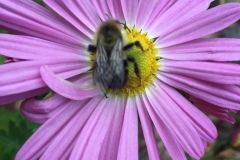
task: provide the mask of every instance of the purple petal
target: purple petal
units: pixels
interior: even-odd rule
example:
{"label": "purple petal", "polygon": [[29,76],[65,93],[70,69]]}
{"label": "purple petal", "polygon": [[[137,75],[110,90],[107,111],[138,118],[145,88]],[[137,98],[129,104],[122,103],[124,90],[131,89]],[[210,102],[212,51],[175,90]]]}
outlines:
{"label": "purple petal", "polygon": [[240,101],[239,95],[231,88],[233,87],[238,90],[240,90],[239,87],[232,85],[220,85],[202,81],[183,76],[177,75],[173,75],[166,73],[164,73],[160,72],[158,76],[159,79],[167,84],[168,84],[173,87],[184,91],[189,94],[200,99],[203,99],[208,102],[225,108],[234,109],[239,109],[240,105],[239,104],[239,99]]}
{"label": "purple petal", "polygon": [[38,100],[35,98],[28,99],[24,101],[21,105],[21,111],[24,116],[29,120],[36,123],[43,123],[46,121],[59,111],[63,106],[64,108],[64,103],[68,101],[69,100],[55,93],[54,95],[49,98],[45,100]]}
{"label": "purple petal", "polygon": [[108,15],[109,17],[117,20],[124,23],[125,21],[125,20],[122,9],[120,0],[107,0],[107,4],[110,11],[111,15]]}
{"label": "purple petal", "polygon": [[[0,66],[1,74],[0,85],[9,84],[14,83],[20,80],[22,81],[24,80],[25,81],[32,78],[38,78],[40,77],[39,70],[42,65],[48,65],[54,72],[58,73],[65,72],[73,70],[81,69],[83,73],[90,69],[87,64],[82,64],[78,62],[66,62],[47,60],[40,60],[38,61],[23,61],[5,64]],[[19,73],[21,73],[21,75],[16,75]],[[13,78],[13,77],[17,78],[17,80]]]}
{"label": "purple petal", "polygon": [[69,99],[67,99],[55,93],[52,96],[44,100],[38,100],[35,98],[31,98],[27,99],[22,103],[21,108],[22,108],[27,111],[33,113],[39,113],[39,114],[43,113],[47,113],[52,111],[59,107],[63,103]]}
{"label": "purple petal", "polygon": [[27,119],[35,123],[42,123],[40,124],[44,123],[53,116],[61,110],[64,106],[63,105],[59,107],[52,111],[51,111],[44,113],[40,113],[30,112],[24,109],[26,108],[22,107],[21,106],[20,112],[21,110],[22,115]]}
{"label": "purple petal", "polygon": [[93,38],[93,34],[101,22],[100,18],[99,18],[95,9],[91,3],[92,2],[80,0],[78,1],[62,1],[60,2],[56,0],[44,0],[48,5],[63,17],[72,24],[84,34],[90,38]]}
{"label": "purple petal", "polygon": [[202,100],[198,99],[194,97],[192,97],[190,98],[194,105],[204,112],[206,112],[224,121],[234,124],[237,121],[234,118],[230,117],[227,113],[231,112],[230,110],[223,108],[220,107],[209,103]]}
{"label": "purple petal", "polygon": [[118,160],[137,160],[138,158],[138,117],[136,104],[134,98],[128,98],[126,105],[125,113],[124,118],[120,140],[120,142],[118,152]]}
{"label": "purple petal", "polygon": [[83,39],[83,35],[73,27],[66,21],[39,5],[32,1],[0,1],[0,25],[15,31],[29,35],[35,36],[41,38],[55,42],[67,45],[74,46],[81,46]]}
{"label": "purple petal", "polygon": [[[55,114],[34,133],[27,141],[18,152],[15,158],[16,160],[31,159],[39,159],[53,141],[58,134],[65,128],[66,124],[68,124],[74,116],[79,114],[82,112],[80,112],[82,108],[86,103],[83,101],[70,101],[66,103],[65,103],[61,110],[59,110],[59,112]],[[91,107],[93,106],[89,106],[87,107]]]}
{"label": "purple petal", "polygon": [[42,78],[47,85],[54,91],[59,94],[67,98],[75,100],[82,100],[93,97],[99,94],[92,86],[81,87],[77,86],[70,82],[60,78],[61,77],[57,77],[45,64],[45,66],[41,67],[40,71]]}
{"label": "purple petal", "polygon": [[231,24],[237,21],[240,17],[240,4],[238,3],[226,3],[228,4],[220,5],[218,6],[196,15],[185,21],[168,31],[169,32],[166,36],[159,35],[160,37],[156,42],[160,48],[162,48],[185,42],[201,37],[205,36],[223,29],[227,27]]}
{"label": "purple petal", "polygon": [[193,78],[211,82],[215,83],[226,84],[240,84],[240,67],[238,64],[228,63],[222,63],[206,62],[182,61],[163,60],[159,62],[162,72],[166,72],[172,74],[177,74]]}
{"label": "purple petal", "polygon": [[156,37],[163,37],[170,32],[168,31],[171,30],[186,20],[204,11],[208,8],[210,3],[213,0],[199,0],[189,1],[183,0],[185,1],[176,1],[167,11],[162,14],[156,17],[157,20],[153,21],[149,27],[148,29],[150,38],[151,37],[153,36]]}
{"label": "purple petal", "polygon": [[110,12],[110,11],[108,7],[107,1],[100,0],[102,1],[96,0],[91,0],[91,4],[92,2],[94,6],[98,15],[102,21],[105,21],[109,19],[108,15],[109,16],[111,15]]}
{"label": "purple petal", "polygon": [[156,137],[155,137],[153,125],[148,113],[148,112],[144,106],[148,104],[143,104],[145,103],[141,101],[139,96],[136,96],[136,102],[139,115],[144,136],[147,147],[149,159],[156,160],[160,160],[157,143]]}
{"label": "purple petal", "polygon": [[204,147],[201,139],[198,133],[194,127],[191,123],[188,116],[183,112],[179,106],[175,104],[173,100],[164,91],[159,88],[152,88],[151,92],[147,91],[147,97],[150,103],[158,116],[167,127],[172,133],[185,151],[192,157],[195,158],[199,158],[203,156],[204,154]]}
{"label": "purple petal", "polygon": [[94,104],[97,106],[91,116],[86,123],[79,136],[77,139],[69,159],[71,160],[82,159],[98,159],[102,146],[102,144],[104,140],[113,117],[116,104],[116,102],[115,98],[108,98],[102,97],[102,101],[98,104]]}
{"label": "purple petal", "polygon": [[[66,124],[65,125],[61,132],[55,136],[55,138],[53,141],[44,153],[41,158],[41,159],[45,160],[44,159],[48,160],[49,158],[52,159],[69,159],[70,155],[73,150],[78,149],[79,153],[81,150],[81,146],[76,144],[78,144],[78,140],[84,132],[84,128],[88,128],[90,131],[90,126],[88,123],[89,119],[94,118],[95,113],[100,110],[98,105],[103,97],[97,97],[93,99],[92,99],[87,103],[83,103],[83,108],[77,114],[72,117],[70,121]],[[86,138],[91,135],[90,133],[89,135],[83,138]],[[84,139],[81,139],[83,144],[84,143]],[[77,106],[71,106],[74,107],[79,107]],[[106,107],[105,110],[107,110]],[[101,113],[100,111],[99,114]],[[88,154],[91,155],[93,154]],[[75,158],[78,159],[80,158]]]}
{"label": "purple petal", "polygon": [[30,91],[17,94],[10,95],[8,96],[4,96],[0,97],[0,105],[12,103],[20,100],[24,100],[23,99],[32,97],[46,93],[50,91],[51,90],[47,87],[42,87],[44,88],[41,88],[33,90]]}
{"label": "purple petal", "polygon": [[216,128],[209,118],[205,115],[193,105],[178,92],[172,88],[167,85],[164,84],[160,81],[156,82],[156,84],[162,89],[158,89],[161,90],[163,89],[168,96],[172,98],[172,99],[181,109],[189,118],[189,120],[192,124],[203,140],[207,142],[212,142],[216,139],[217,135],[217,131]]}
{"label": "purple petal", "polygon": [[88,70],[90,68],[80,63],[67,63],[55,64],[60,62],[56,61],[56,62],[49,61],[26,61],[11,63],[3,65],[0,66],[1,73],[0,86],[0,96],[5,96],[13,94],[16,94],[29,91],[32,90],[46,86],[46,85],[41,78],[39,70],[41,65],[48,64],[51,69],[57,74],[64,79],[72,77]]}
{"label": "purple petal", "polygon": [[239,55],[240,50],[239,46],[240,44],[240,40],[238,39],[222,38],[209,38],[207,39],[199,39],[191,41],[181,44],[161,49],[160,56],[164,58],[164,59],[181,60],[204,61],[236,61],[240,59],[240,53]]}
{"label": "purple petal", "polygon": [[151,26],[151,24],[155,23],[156,19],[157,19],[170,8],[179,0],[160,0],[162,1],[156,0],[158,1],[153,0],[155,3],[155,5],[148,19],[147,18],[147,23],[144,23],[146,24],[142,27],[147,31]]}
{"label": "purple petal", "polygon": [[151,118],[154,125],[158,132],[160,137],[166,148],[173,160],[177,160],[181,159],[182,160],[186,160],[186,156],[185,155],[182,147],[176,138],[173,133],[162,120],[159,116],[154,110],[147,97],[147,95],[144,95],[140,97],[143,101],[142,101],[144,105],[145,105],[150,117]]}
{"label": "purple petal", "polygon": [[122,128],[124,116],[125,109],[124,104],[125,106],[125,99],[123,98],[116,98],[116,105],[114,109],[114,113],[113,118],[111,121],[110,127],[109,127],[103,143],[102,145],[101,152],[99,158],[99,160],[112,160],[117,159],[118,150],[120,139]]}
{"label": "purple petal", "polygon": [[[157,2],[156,2],[153,0],[148,1],[144,0],[139,0],[139,4],[137,9],[136,22],[136,28],[143,29],[144,26],[148,21],[153,9]],[[148,30],[144,28],[143,32]]]}
{"label": "purple petal", "polygon": [[36,60],[43,60],[41,59],[59,61],[59,62],[63,61],[73,61],[84,62],[88,61],[89,57],[86,53],[85,55],[86,50],[86,46],[83,47],[73,48],[56,43],[32,37],[15,35],[4,34],[0,34],[0,53],[5,56],[19,59]]}
{"label": "purple petal", "polygon": [[119,0],[121,1],[122,11],[123,9],[123,14],[125,18],[125,20],[127,24],[127,25],[132,26],[134,26],[136,22],[137,11],[138,7],[138,2],[139,4],[138,0]]}

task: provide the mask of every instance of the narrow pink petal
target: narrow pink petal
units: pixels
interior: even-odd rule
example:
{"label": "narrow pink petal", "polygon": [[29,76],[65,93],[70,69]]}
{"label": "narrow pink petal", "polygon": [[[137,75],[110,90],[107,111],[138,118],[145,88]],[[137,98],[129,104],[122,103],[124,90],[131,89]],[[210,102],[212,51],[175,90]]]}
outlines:
{"label": "narrow pink petal", "polygon": [[212,0],[201,0],[187,1],[183,0],[185,1],[177,1],[165,12],[159,16],[155,18],[158,19],[152,22],[150,27],[148,28],[150,37],[154,36],[157,37],[163,37],[170,32],[168,31],[171,30],[186,20],[204,11],[208,8],[211,1],[214,1]]}
{"label": "narrow pink petal", "polygon": [[70,122],[73,116],[79,113],[84,105],[85,105],[84,101],[70,101],[67,103],[65,103],[63,108],[39,128],[27,141],[18,152],[15,158],[16,160],[31,159],[39,159],[43,153],[44,153],[51,143],[55,138],[56,134],[57,136],[69,121]]}
{"label": "narrow pink petal", "polygon": [[46,66],[41,67],[40,71],[42,78],[47,85],[54,91],[59,94],[67,98],[75,100],[83,100],[88,98],[93,97],[99,94],[93,87],[95,86],[77,86],[70,82],[63,79],[62,79],[55,74],[45,65]]}
{"label": "narrow pink petal", "polygon": [[108,7],[107,1],[103,0],[91,0],[91,4],[92,2],[94,6],[98,15],[102,21],[104,21],[108,20],[110,15],[111,15],[110,12],[110,11]]}
{"label": "narrow pink petal", "polygon": [[73,14],[70,8],[69,7],[71,6],[66,6],[66,1],[47,0],[44,0],[44,2],[56,12],[59,14],[69,22],[80,31],[85,36],[82,36],[87,38],[84,38],[90,42],[90,38],[92,38],[93,33],[94,32],[90,30],[88,26],[87,26],[83,23],[77,18],[77,15]]}
{"label": "narrow pink petal", "polygon": [[178,75],[171,75],[167,73],[159,73],[158,78],[167,84],[168,84],[173,87],[184,91],[189,94],[200,99],[203,99],[208,102],[225,108],[234,109],[239,109],[240,105],[239,104],[239,95],[235,94],[237,93],[231,92],[233,90],[230,88],[234,86],[232,85],[220,85],[209,83],[194,79],[185,77]]}
{"label": "narrow pink petal", "polygon": [[147,95],[147,99],[148,97],[149,101],[156,113],[162,121],[169,129],[176,138],[182,147],[191,157],[195,158],[199,158],[203,156],[204,154],[204,147],[201,138],[194,127],[189,120],[189,118],[173,101],[164,91],[156,88],[152,88],[151,93],[148,90]]}
{"label": "narrow pink petal", "polygon": [[0,66],[1,73],[0,86],[2,86],[8,84],[13,84],[18,82],[27,81],[33,79],[39,79],[40,75],[39,70],[42,65],[46,65],[46,64],[55,72],[59,74],[60,73],[69,71],[74,70],[82,70],[82,72],[84,72],[88,70],[90,68],[85,65],[87,64],[82,64],[78,62],[73,62],[67,63],[49,60],[41,60],[39,61],[24,61],[6,64]]}
{"label": "narrow pink petal", "polygon": [[[2,71],[0,82],[0,96],[7,96],[12,94],[16,94],[29,91],[32,90],[46,86],[46,85],[41,78],[39,70],[41,65],[47,64],[47,61],[24,61],[22,62],[18,62],[7,64],[0,66],[0,70]],[[87,71],[89,69],[87,68],[82,68],[86,65],[84,65],[77,63],[62,63],[61,65],[59,64],[55,65],[55,64],[51,65],[50,63],[49,67],[55,71],[57,75],[64,79],[69,78]]]}
{"label": "narrow pink petal", "polygon": [[[144,0],[139,0],[139,4],[137,9],[136,22],[136,28],[143,29],[144,25],[147,23],[149,18],[151,14],[153,9],[157,2],[153,0],[148,1]],[[147,29],[142,30],[145,31],[147,31]]]}
{"label": "narrow pink petal", "polygon": [[[65,123],[64,129],[55,136],[55,138],[44,153],[41,158],[43,160],[56,159],[69,159],[72,150],[78,149],[79,153],[81,150],[80,145],[76,145],[78,144],[78,140],[84,132],[84,128],[88,128],[90,131],[90,125],[86,122],[90,121],[88,120],[97,117],[94,117],[94,113],[100,110],[98,104],[102,102],[100,102],[102,98],[103,97],[95,97],[88,102],[83,105],[84,107],[74,116],[71,119],[66,125]],[[90,133],[88,136],[84,137],[85,138],[89,137],[94,138]],[[81,139],[83,144],[84,143],[83,139]],[[89,156],[93,155],[90,153],[89,152]],[[78,106],[71,106],[74,107],[80,107]],[[99,136],[95,136],[96,139]],[[89,141],[88,142],[90,143],[90,139],[88,139]],[[96,141],[95,145],[98,142]],[[106,107],[105,110],[107,110]],[[65,157],[67,158],[62,158]],[[75,158],[78,159],[80,158]],[[93,153],[93,149],[92,152]]]}
{"label": "narrow pink petal", "polygon": [[163,60],[159,62],[159,63],[161,67],[161,71],[173,74],[185,75],[184,76],[211,82],[215,83],[226,84],[240,84],[240,67],[238,64],[228,63],[222,63],[206,62],[182,61]]}
{"label": "narrow pink petal", "polygon": [[189,117],[189,120],[192,124],[203,140],[207,142],[212,142],[216,139],[217,135],[217,131],[216,128],[209,118],[205,115],[199,110],[191,103],[186,99],[178,92],[172,88],[165,84],[160,81],[158,81],[156,82],[157,86],[158,86],[163,89],[166,94],[168,94],[168,96],[172,98],[172,99],[186,115],[187,116]]}
{"label": "narrow pink petal", "polygon": [[138,7],[138,2],[139,4],[138,0],[120,0],[121,2],[121,4],[123,12],[127,25],[132,26],[134,26],[136,22],[137,11]]}
{"label": "narrow pink petal", "polygon": [[[181,145],[176,138],[173,133],[168,127],[161,119],[157,113],[154,110],[147,97],[147,95],[144,95],[140,97],[142,99],[142,103],[145,104],[147,111],[149,114],[150,118],[151,118],[154,125],[157,130],[158,133],[168,152],[172,158],[174,160],[186,160],[186,155],[185,157],[184,151]],[[147,92],[149,92],[148,90]]]}
{"label": "narrow pink petal", "polygon": [[218,96],[224,99],[227,99],[234,102],[240,102],[239,95],[238,95],[235,93],[231,92],[230,88],[228,89],[223,87],[230,86],[232,85],[226,85],[214,84],[195,79],[180,75],[174,75],[166,73],[160,73],[163,75],[172,79],[180,82],[184,84],[186,84],[186,86],[190,86],[197,89],[197,90],[206,92],[211,94],[214,95]]}
{"label": "narrow pink petal", "polygon": [[144,23],[146,24],[142,27],[147,30],[151,27],[151,26],[154,22],[155,24],[156,19],[157,19],[170,8],[179,0],[160,0],[162,1],[156,0],[158,1],[152,0],[156,3],[155,4],[154,8],[153,8],[151,13],[148,19],[147,18],[147,23]]}
{"label": "narrow pink petal", "polygon": [[86,46],[83,47],[73,48],[56,43],[41,39],[32,37],[15,35],[5,34],[1,34],[0,37],[0,53],[5,56],[19,59],[36,60],[41,60],[43,59],[56,61],[76,61],[81,62],[79,61],[85,62],[89,59],[86,53]]}
{"label": "narrow pink petal", "polygon": [[[95,8],[92,3],[92,2],[84,0],[78,0],[78,2],[75,2],[75,5],[77,5],[79,12],[73,12],[78,15],[79,18],[79,20],[80,20],[86,25],[90,28],[90,24],[92,27],[91,27],[95,33],[96,29],[102,21],[101,20],[99,17],[98,13],[97,13]],[[89,25],[85,22],[87,22],[90,21]],[[81,16],[78,14],[83,14],[83,16]],[[84,18],[86,19],[83,19]]]}
{"label": "narrow pink petal", "polygon": [[112,14],[107,16],[109,16],[109,18],[111,18],[115,19],[123,23],[125,22],[125,20],[122,9],[120,0],[107,0],[107,4],[110,12]]}
{"label": "narrow pink petal", "polygon": [[[194,158],[198,158],[202,157],[204,153],[204,149],[203,144],[201,138],[189,120],[189,117],[170,99],[168,95],[167,95],[159,88],[153,88],[151,92],[147,92],[147,96],[153,108],[158,115],[166,126],[172,131],[172,133],[183,148],[190,156]],[[160,105],[161,107],[158,106]]]}
{"label": "narrow pink petal", "polygon": [[44,123],[53,116],[57,113],[58,113],[60,109],[61,111],[64,106],[65,108],[64,103],[70,100],[63,99],[66,101],[64,102],[59,106],[53,110],[47,111],[45,113],[29,112],[30,111],[26,110],[26,107],[30,107],[25,105],[26,104],[21,105],[21,106],[20,110],[23,116],[27,119],[35,123]]}
{"label": "narrow pink petal", "polygon": [[239,46],[240,44],[240,40],[238,39],[222,38],[202,38],[204,39],[199,39],[190,41],[185,43],[161,49],[160,56],[164,58],[164,59],[181,60],[202,61],[236,61],[240,59],[240,53],[239,55],[240,50]]}
{"label": "narrow pink petal", "polygon": [[32,1],[0,1],[0,25],[4,26],[12,30],[18,31],[25,34],[34,36],[52,41],[67,45],[81,45],[82,38],[82,34],[73,27],[66,21],[39,5]]}
{"label": "narrow pink petal", "polygon": [[120,140],[120,142],[118,152],[118,160],[138,160],[138,117],[136,104],[134,98],[128,98],[126,105],[125,113],[124,118]]}
{"label": "narrow pink petal", "polygon": [[114,114],[115,106],[116,106],[116,102],[115,98],[111,97],[107,98],[103,97],[101,97],[102,99],[100,103],[99,104],[98,103],[96,108],[92,114],[89,118],[76,141],[73,149],[69,159],[71,160],[82,159],[98,159],[102,146],[102,144],[104,140],[109,127]]}
{"label": "narrow pink petal", "polygon": [[148,112],[145,107],[146,104],[140,99],[142,97],[136,96],[136,102],[139,115],[144,136],[147,147],[149,159],[156,160],[160,160],[157,143],[156,137],[155,137],[153,125],[148,113]]}
{"label": "narrow pink petal", "polygon": [[40,113],[38,114],[44,113],[42,114],[50,112],[54,110],[60,106],[62,106],[60,105],[69,99],[67,99],[55,93],[52,96],[44,100],[39,100],[34,97],[35,98],[29,98],[22,102],[21,107],[22,108],[27,111],[33,113]]}
{"label": "narrow pink petal", "polygon": [[228,4],[220,5],[218,6],[196,15],[185,21],[168,31],[170,33],[164,36],[159,35],[160,37],[156,42],[160,48],[162,48],[178,44],[192,40],[201,37],[205,36],[223,29],[227,27],[231,24],[237,21],[240,17],[240,4],[238,3],[226,3]]}
{"label": "narrow pink petal", "polygon": [[236,120],[228,115],[229,112],[231,112],[230,110],[223,108],[220,107],[209,103],[199,99],[195,98],[196,97],[191,97],[190,99],[196,107],[197,107],[201,110],[210,114],[224,121],[234,124],[236,121]]}
{"label": "narrow pink petal", "polygon": [[46,93],[50,91],[51,90],[47,87],[42,87],[44,88],[41,88],[33,90],[27,92],[23,92],[18,94],[15,94],[7,96],[1,96],[0,99],[0,105],[12,103],[20,100],[24,100],[23,99],[32,97]]}
{"label": "narrow pink petal", "polygon": [[113,118],[107,132],[102,145],[101,150],[99,157],[99,160],[112,160],[117,159],[118,150],[120,139],[122,128],[124,118],[125,106],[124,108],[125,102],[125,98],[121,98],[120,97],[116,98],[116,105],[114,109],[114,113]]}

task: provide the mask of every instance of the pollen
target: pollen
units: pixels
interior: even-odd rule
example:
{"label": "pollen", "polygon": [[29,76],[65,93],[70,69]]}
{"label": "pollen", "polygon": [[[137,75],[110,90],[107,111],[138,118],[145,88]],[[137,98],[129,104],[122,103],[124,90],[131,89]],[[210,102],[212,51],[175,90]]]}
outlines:
{"label": "pollen", "polygon": [[136,46],[130,48],[124,51],[124,54],[126,54],[126,56],[130,56],[134,58],[139,69],[140,73],[140,79],[135,72],[134,67],[134,63],[129,61],[128,62],[128,68],[129,72],[126,84],[121,88],[117,90],[110,90],[109,93],[115,94],[119,96],[135,96],[135,95],[144,93],[146,89],[147,88],[153,85],[153,81],[154,82],[157,69],[160,67],[157,62],[160,58],[161,57],[157,56],[158,50],[155,44],[153,39],[148,38],[147,33],[142,33],[141,30],[137,30],[136,28],[127,28],[126,31],[127,31],[129,43],[133,43],[137,41],[140,42],[140,43],[143,48],[143,50],[140,48]]}

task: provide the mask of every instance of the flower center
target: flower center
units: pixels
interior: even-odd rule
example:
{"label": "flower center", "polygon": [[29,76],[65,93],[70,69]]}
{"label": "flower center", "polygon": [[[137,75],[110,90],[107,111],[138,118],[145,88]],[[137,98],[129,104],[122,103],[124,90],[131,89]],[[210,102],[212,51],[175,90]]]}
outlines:
{"label": "flower center", "polygon": [[140,72],[140,79],[135,72],[134,65],[134,63],[128,61],[128,69],[129,71],[126,84],[121,88],[117,90],[110,90],[109,93],[112,93],[121,96],[134,96],[137,94],[141,94],[145,92],[145,88],[150,87],[153,83],[157,69],[159,68],[157,61],[157,60],[161,58],[156,56],[158,51],[155,44],[154,43],[154,39],[150,39],[147,37],[147,33],[143,33],[135,28],[130,28],[126,29],[128,36],[129,43],[133,43],[137,41],[139,41],[143,48],[143,52],[139,47],[135,46],[133,47],[124,51],[124,54],[126,54],[126,56],[130,56],[134,58],[136,62]]}
{"label": "flower center", "polygon": [[[144,93],[146,88],[151,86],[153,83],[157,69],[159,68],[159,66],[157,62],[160,58],[161,57],[157,56],[158,50],[154,42],[154,39],[150,39],[147,37],[147,33],[143,33],[135,28],[127,28],[126,30],[128,37],[128,45],[137,41],[140,42],[141,46],[142,46],[143,50],[138,46],[134,46],[124,50],[124,54],[128,57],[132,57],[135,61],[138,68],[139,69],[140,77],[138,77],[136,71],[135,72],[134,62],[128,61],[127,60],[128,66],[128,74],[126,83],[122,88],[116,89],[108,89],[107,94],[113,94],[119,96],[135,96],[136,94],[140,94]],[[94,56],[90,58],[93,60]]]}

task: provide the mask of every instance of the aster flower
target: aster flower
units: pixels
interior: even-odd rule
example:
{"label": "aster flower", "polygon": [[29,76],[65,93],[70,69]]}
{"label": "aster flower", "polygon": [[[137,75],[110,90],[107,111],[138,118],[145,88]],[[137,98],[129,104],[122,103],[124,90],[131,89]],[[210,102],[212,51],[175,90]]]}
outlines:
{"label": "aster flower", "polygon": [[[22,147],[16,156],[16,159],[122,159],[138,159],[138,124],[142,127],[148,151],[149,159],[160,160],[154,132],[155,128],[173,160],[179,160],[186,159],[185,152],[195,159],[200,159],[204,154],[207,143],[214,141],[217,136],[216,128],[210,120],[201,110],[212,113],[233,111],[240,110],[240,90],[237,85],[240,81],[240,66],[229,62],[240,60],[240,40],[236,39],[201,38],[207,35],[223,29],[236,21],[240,18],[240,3],[230,3],[207,10],[212,0],[163,0],[159,1],[149,0],[110,0],[106,1],[90,0],[67,1],[43,0],[54,12],[48,10],[31,1],[23,0],[0,1],[0,26],[16,34],[0,34],[0,53],[9,58],[8,62],[0,66],[1,77],[0,82],[0,104],[4,104],[25,99],[21,106],[22,113],[29,120],[43,124],[29,139]],[[96,89],[92,79],[93,56],[87,51],[88,45],[92,43],[97,27],[110,18],[126,24],[129,42],[139,41],[143,46],[144,52],[135,47],[128,50],[126,54],[131,54],[138,64],[141,75],[141,80],[135,75],[133,65],[129,63],[129,71],[128,80],[125,86],[118,90],[110,90],[106,98],[102,92]],[[182,91],[209,105],[206,106],[216,108],[216,112],[194,104],[179,91]],[[55,92],[51,97],[45,100],[39,101],[34,97],[50,91]]]}

